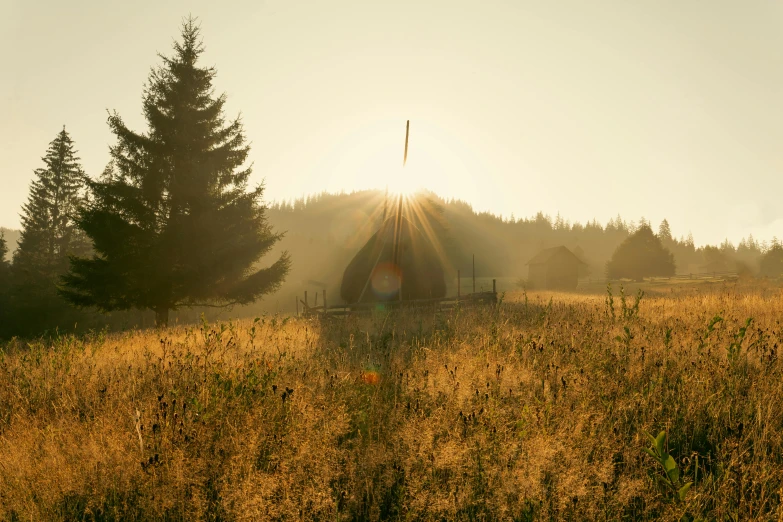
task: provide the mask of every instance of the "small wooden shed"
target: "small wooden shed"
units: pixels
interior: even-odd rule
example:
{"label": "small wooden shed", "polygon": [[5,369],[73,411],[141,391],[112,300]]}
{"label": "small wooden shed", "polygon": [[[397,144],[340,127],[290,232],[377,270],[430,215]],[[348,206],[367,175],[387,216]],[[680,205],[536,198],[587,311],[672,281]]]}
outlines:
{"label": "small wooden shed", "polygon": [[586,264],[565,246],[558,246],[541,251],[527,263],[529,272],[528,281],[531,288],[540,289],[563,290],[573,290],[577,288],[580,266]]}

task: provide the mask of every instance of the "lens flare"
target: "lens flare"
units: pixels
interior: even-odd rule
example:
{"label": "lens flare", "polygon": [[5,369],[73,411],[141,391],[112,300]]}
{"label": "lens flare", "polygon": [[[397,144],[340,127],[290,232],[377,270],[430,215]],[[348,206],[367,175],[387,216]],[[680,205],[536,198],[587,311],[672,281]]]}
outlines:
{"label": "lens flare", "polygon": [[396,296],[401,287],[402,277],[402,273],[398,266],[392,263],[380,263],[375,268],[371,276],[371,286],[374,294],[381,299],[390,299]]}
{"label": "lens flare", "polygon": [[375,370],[368,370],[363,372],[361,377],[362,381],[366,384],[374,385],[378,385],[380,381],[380,374]]}

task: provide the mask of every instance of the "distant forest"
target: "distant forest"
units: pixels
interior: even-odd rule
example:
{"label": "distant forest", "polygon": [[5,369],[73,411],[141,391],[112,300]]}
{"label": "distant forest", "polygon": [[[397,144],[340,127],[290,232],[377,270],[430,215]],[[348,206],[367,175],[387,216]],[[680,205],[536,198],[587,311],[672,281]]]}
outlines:
{"label": "distant forest", "polygon": [[[747,270],[756,273],[762,255],[777,242],[777,238],[768,243],[748,237],[735,246],[727,241],[720,245],[696,248],[692,236],[675,238],[665,220],[660,224],[648,223],[642,218],[638,222],[625,220],[619,216],[602,225],[595,220],[586,224],[569,222],[559,216],[553,217],[540,212],[530,218],[504,219],[492,213],[474,211],[470,204],[457,200],[444,200],[432,192],[419,195],[416,199],[430,201],[439,206],[445,224],[449,270],[461,269],[465,277],[471,269],[472,255],[476,255],[477,273],[483,277],[526,278],[526,263],[543,248],[563,245],[575,252],[588,266],[583,276],[604,279],[606,264],[619,244],[643,224],[648,224],[657,232],[664,246],[675,255],[677,274],[719,271]],[[382,191],[366,190],[339,194],[324,193],[301,198],[291,202],[273,202],[268,205],[267,215],[270,226],[286,234],[271,254],[287,250],[294,261],[286,282],[277,293],[267,297],[264,308],[275,310],[269,302],[279,300],[282,295],[310,287],[314,290],[317,283],[324,283],[336,297],[344,267],[376,230],[381,221],[369,222],[370,216],[377,215],[385,197]],[[18,230],[0,228],[9,246],[6,256],[9,261],[20,235]],[[280,309],[290,309],[286,302]]]}
{"label": "distant forest", "polygon": [[[263,313],[289,313],[295,311],[295,299],[308,291],[311,304],[317,291],[320,300],[324,289],[330,304],[337,304],[343,271],[353,256],[377,229],[380,223],[379,211],[385,197],[382,191],[369,190],[350,193],[334,194],[324,193],[288,202],[270,203],[267,209],[269,225],[286,234],[270,253],[272,258],[287,250],[292,260],[290,273],[278,291],[251,305],[225,310],[183,309],[173,314],[173,320],[193,321],[204,311],[208,317],[248,316]],[[476,259],[476,272],[478,278],[502,278],[515,281],[527,278],[526,263],[542,249],[563,244],[574,252],[587,264],[582,276],[603,279],[606,265],[617,247],[646,221],[630,222],[618,217],[603,225],[595,221],[585,224],[573,223],[539,213],[530,218],[504,219],[491,213],[477,212],[465,201],[445,200],[432,193],[425,193],[415,198],[437,209],[443,224],[443,236],[437,239],[443,243],[447,266],[447,279],[455,279],[457,269],[461,270],[463,278],[470,275],[473,254]],[[677,272],[685,274],[718,271],[745,271],[756,273],[763,254],[777,242],[765,243],[749,237],[736,246],[727,241],[718,246],[695,247],[692,237],[674,238],[665,220],[657,225],[648,223],[657,233],[664,246],[674,254]],[[146,312],[121,313],[123,323],[151,325],[155,320]],[[12,229],[1,229],[7,241],[9,262],[20,233]]]}
{"label": "distant forest", "polygon": [[[553,218],[540,212],[531,218],[505,219],[490,213],[474,211],[468,203],[456,200],[445,200],[432,193],[425,193],[417,198],[432,201],[440,210],[445,227],[445,238],[448,267],[454,278],[459,268],[464,278],[470,273],[473,255],[475,255],[477,276],[522,279],[527,277],[526,263],[543,248],[564,245],[576,253],[587,265],[582,277],[605,278],[606,264],[618,246],[641,226],[647,224],[656,231],[663,245],[674,254],[677,273],[695,273],[719,271],[757,271],[761,257],[777,240],[767,244],[749,237],[736,246],[727,241],[718,246],[695,247],[692,237],[673,238],[668,222],[653,225],[640,218],[639,222],[627,221],[618,216],[604,225],[594,221],[585,224],[568,222],[559,216]],[[352,257],[377,228],[378,223],[368,223],[366,218],[376,212],[385,197],[381,191],[361,191],[345,194],[321,194],[300,199],[293,202],[271,204],[267,213],[271,226],[287,233],[276,248],[290,252],[294,262],[286,282],[277,294],[301,292],[308,287],[315,289],[313,282],[325,282],[330,295],[336,295],[343,270]]]}

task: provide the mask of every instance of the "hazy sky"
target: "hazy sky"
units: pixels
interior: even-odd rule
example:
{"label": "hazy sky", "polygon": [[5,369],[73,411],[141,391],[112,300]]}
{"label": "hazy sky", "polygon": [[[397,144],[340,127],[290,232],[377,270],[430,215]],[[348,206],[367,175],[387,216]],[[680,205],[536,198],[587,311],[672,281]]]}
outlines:
{"label": "hazy sky", "polygon": [[[19,210],[46,147],[65,123],[75,141],[88,174],[98,175],[108,160],[109,133],[106,109],[117,110],[132,128],[142,129],[141,95],[150,67],[160,63],[156,52],[169,53],[183,15],[199,16],[206,49],[203,62],[217,66],[216,91],[228,93],[228,116],[242,113],[252,150],[256,181],[266,180],[268,200],[290,199],[308,193],[378,187],[402,173],[396,184],[422,186],[505,216],[531,216],[539,210],[573,220],[647,217],[655,226],[667,216],[677,237],[692,231],[697,244],[736,241],[751,232],[759,238],[783,237],[783,2],[775,0],[582,0],[560,1],[361,0],[167,1],[137,0],[133,2],[0,0],[0,226],[19,226]],[[400,169],[405,120],[412,120],[408,167]]]}

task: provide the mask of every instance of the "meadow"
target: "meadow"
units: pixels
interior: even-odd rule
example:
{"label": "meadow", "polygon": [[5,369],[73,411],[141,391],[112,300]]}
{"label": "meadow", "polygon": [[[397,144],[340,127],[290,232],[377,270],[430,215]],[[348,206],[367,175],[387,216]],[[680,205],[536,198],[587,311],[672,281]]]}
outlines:
{"label": "meadow", "polygon": [[779,520],[783,514],[783,381],[778,351],[782,341],[783,294],[778,286],[757,280],[648,289],[647,295],[611,291],[592,295],[511,292],[496,306],[456,309],[441,313],[419,310],[325,319],[264,316],[249,320],[8,343],[0,353],[0,520]]}

